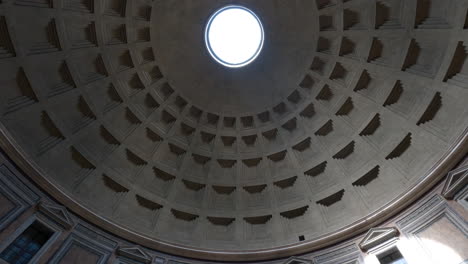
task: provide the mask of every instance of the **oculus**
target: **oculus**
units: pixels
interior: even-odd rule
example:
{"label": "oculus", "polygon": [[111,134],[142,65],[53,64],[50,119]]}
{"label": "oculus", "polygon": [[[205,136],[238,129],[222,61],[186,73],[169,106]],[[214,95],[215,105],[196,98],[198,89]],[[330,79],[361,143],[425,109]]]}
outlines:
{"label": "oculus", "polygon": [[250,10],[244,7],[235,5],[230,5],[222,8],[215,12],[210,18],[206,26],[205,33],[205,43],[208,50],[213,59],[224,66],[232,68],[239,68],[247,65],[256,59],[260,53],[262,49],[264,41],[264,31],[260,19]]}

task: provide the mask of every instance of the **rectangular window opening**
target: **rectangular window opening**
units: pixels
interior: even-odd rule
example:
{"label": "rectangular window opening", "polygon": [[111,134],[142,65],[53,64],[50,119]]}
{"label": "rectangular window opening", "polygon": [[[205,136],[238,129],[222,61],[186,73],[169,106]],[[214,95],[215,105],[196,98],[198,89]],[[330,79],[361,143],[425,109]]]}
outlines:
{"label": "rectangular window opening", "polygon": [[395,247],[377,256],[378,259],[380,264],[407,264],[406,260],[404,258],[399,250]]}
{"label": "rectangular window opening", "polygon": [[31,225],[24,230],[11,244],[0,253],[0,258],[8,263],[15,264],[26,264],[30,262],[32,258],[36,255],[45,243],[50,239],[53,234],[51,230],[39,222],[35,220]]}

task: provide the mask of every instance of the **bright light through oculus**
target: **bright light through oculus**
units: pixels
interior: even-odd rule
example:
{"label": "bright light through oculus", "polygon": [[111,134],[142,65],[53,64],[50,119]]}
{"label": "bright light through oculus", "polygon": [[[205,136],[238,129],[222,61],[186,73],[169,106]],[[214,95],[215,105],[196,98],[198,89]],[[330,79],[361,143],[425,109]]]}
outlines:
{"label": "bright light through oculus", "polygon": [[260,53],[263,46],[264,38],[264,32],[260,21],[254,13],[245,7],[239,6],[226,6],[213,14],[208,23],[205,32],[205,40],[207,48],[213,58],[222,65],[233,68],[245,66],[255,60]]}

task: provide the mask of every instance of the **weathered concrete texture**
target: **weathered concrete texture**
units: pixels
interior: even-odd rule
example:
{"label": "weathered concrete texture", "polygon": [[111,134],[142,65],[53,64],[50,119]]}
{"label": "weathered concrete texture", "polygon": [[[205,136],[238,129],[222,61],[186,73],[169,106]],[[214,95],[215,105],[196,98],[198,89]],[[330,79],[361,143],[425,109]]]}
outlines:
{"label": "weathered concrete texture", "polygon": [[273,107],[281,102],[296,89],[313,57],[318,35],[317,10],[314,1],[298,1],[262,0],[238,1],[234,4],[244,5],[256,13],[262,22],[265,32],[265,45],[260,55],[251,65],[238,69],[232,69],[224,67],[213,60],[205,47],[204,32],[207,21],[211,14],[225,5],[234,3],[230,1],[214,1],[208,0],[196,1],[185,0],[181,1],[160,1],[154,5],[152,24],[152,42],[161,68],[171,84],[191,103],[204,110],[223,115],[231,116],[252,115]]}
{"label": "weathered concrete texture", "polygon": [[[443,160],[450,154],[460,156],[462,147],[454,148],[468,131],[468,71],[465,52],[467,2],[463,0],[443,1],[435,0],[349,1],[327,0],[248,0],[242,1],[192,0],[101,0],[0,0],[0,125],[2,146],[17,158],[39,184],[74,211],[113,232],[138,237],[161,250],[178,250],[174,246],[211,252],[267,250],[274,247],[287,248],[346,230],[357,232],[377,220],[382,221],[392,210],[381,211],[389,202],[402,197],[406,200],[417,198],[423,191],[412,187],[423,182],[426,189],[440,178],[434,170],[455,161]],[[255,11],[262,20],[266,33],[265,48],[255,62],[242,69],[227,69],[212,61],[203,44],[203,30],[209,15],[220,7],[232,3],[241,4]]]}
{"label": "weathered concrete texture", "polygon": [[[31,262],[40,264],[51,263],[72,263],[141,264],[146,263],[169,264],[187,264],[226,263],[225,260],[215,261],[197,260],[176,255],[172,255],[138,245],[118,237],[118,233],[110,234],[87,222],[54,201],[45,193],[36,188],[32,182],[19,172],[11,161],[6,160],[0,153],[0,206],[13,208],[10,212],[0,212],[0,252],[4,251],[6,247],[30,225],[34,222],[42,225],[53,234],[34,257]],[[431,263],[450,264],[458,264],[467,259],[467,226],[466,222],[468,211],[460,205],[461,200],[445,200],[442,195],[445,180],[411,206],[402,211],[385,223],[349,240],[345,240],[333,246],[295,256],[259,262],[245,261],[241,263],[274,264],[333,264],[337,263],[356,264],[379,264],[378,256],[397,248],[409,264]],[[465,158],[465,164],[461,164],[452,170],[453,173],[462,170],[468,161]],[[11,214],[16,214],[17,218],[10,218]],[[456,196],[462,195],[464,191],[459,191]],[[270,256],[274,259],[273,251]]]}

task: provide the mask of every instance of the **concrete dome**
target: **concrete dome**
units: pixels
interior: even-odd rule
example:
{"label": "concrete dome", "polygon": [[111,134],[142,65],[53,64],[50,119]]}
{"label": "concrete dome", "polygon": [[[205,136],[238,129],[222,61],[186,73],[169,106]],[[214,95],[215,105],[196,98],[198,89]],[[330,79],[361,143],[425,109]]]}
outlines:
{"label": "concrete dome", "polygon": [[[174,254],[207,259],[251,260],[285,256],[331,244],[356,234],[382,221],[416,198],[439,179],[436,172],[457,150],[468,129],[468,70],[465,47],[466,1],[340,0],[245,0],[241,1],[197,0],[101,0],[1,0],[0,5],[0,91],[2,147],[24,167],[41,187],[82,217],[111,232],[143,245]],[[204,28],[211,14],[229,3],[242,5],[256,13],[262,21],[265,32],[264,48],[259,57],[245,68],[233,69],[224,67],[212,59],[205,47]]]}

